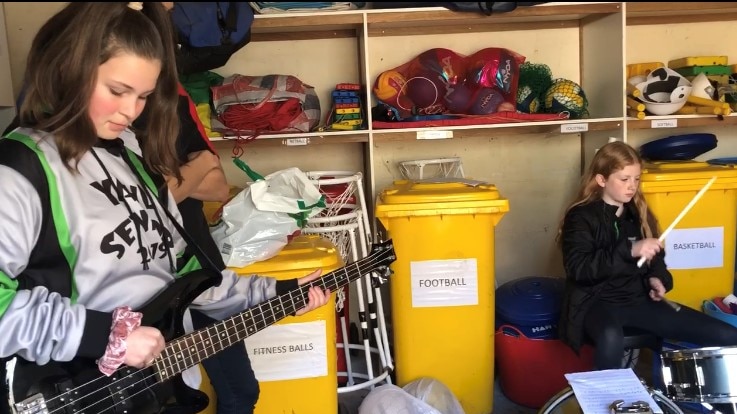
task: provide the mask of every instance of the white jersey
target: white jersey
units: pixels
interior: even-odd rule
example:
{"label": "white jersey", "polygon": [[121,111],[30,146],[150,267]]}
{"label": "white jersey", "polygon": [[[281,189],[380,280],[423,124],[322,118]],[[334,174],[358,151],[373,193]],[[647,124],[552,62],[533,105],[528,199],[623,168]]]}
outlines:
{"label": "white jersey", "polygon": [[[51,190],[50,202],[56,209],[53,219],[59,246],[52,246],[47,236],[50,211],[45,211],[37,186],[8,162],[4,162],[2,152],[11,149],[21,152],[17,145],[0,147],[0,291],[0,358],[16,354],[41,364],[49,360],[68,361],[78,355],[100,357],[110,330],[110,312],[121,305],[139,308],[168,286],[175,279],[186,243],[173,226],[153,190],[132,171],[120,146],[112,145],[112,149],[95,146],[80,159],[75,172],[62,163],[53,137],[27,129],[17,129],[11,136],[37,145]],[[215,318],[223,318],[276,295],[275,279],[258,277],[243,278],[225,269],[222,284],[202,294],[192,305]],[[63,271],[58,259],[47,270],[33,258],[45,247],[40,244],[49,244],[48,249],[62,250],[71,270]],[[138,145],[132,133],[124,133],[120,138],[128,149],[139,153]],[[182,221],[173,198],[169,193],[166,207],[177,220]],[[117,142],[100,140],[106,147]]]}

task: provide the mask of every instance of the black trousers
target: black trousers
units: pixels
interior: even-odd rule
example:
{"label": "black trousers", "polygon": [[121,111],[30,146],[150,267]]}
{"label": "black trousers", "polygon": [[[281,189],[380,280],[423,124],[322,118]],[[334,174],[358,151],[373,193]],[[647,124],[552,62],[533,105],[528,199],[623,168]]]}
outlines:
{"label": "black trousers", "polygon": [[685,306],[678,311],[661,301],[657,302],[649,300],[637,305],[620,305],[598,302],[593,305],[585,317],[584,324],[585,333],[595,347],[595,369],[616,369],[621,367],[624,350],[623,339],[623,327],[636,328],[650,332],[664,339],[689,342],[701,346],[730,346],[737,345],[737,328],[727,323]]}
{"label": "black trousers", "polygon": [[[246,349],[245,344],[241,342],[227,348],[202,362],[204,368],[211,382],[217,398],[217,414],[253,414],[255,405],[258,399],[260,391],[258,382],[253,371]],[[212,324],[217,321],[198,311],[190,310],[194,329],[202,328]]]}

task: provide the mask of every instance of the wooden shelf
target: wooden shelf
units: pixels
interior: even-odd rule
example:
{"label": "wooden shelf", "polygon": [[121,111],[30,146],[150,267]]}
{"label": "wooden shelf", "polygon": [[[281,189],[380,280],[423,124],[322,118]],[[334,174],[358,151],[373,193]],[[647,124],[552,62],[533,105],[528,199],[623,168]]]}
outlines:
{"label": "wooden shelf", "polygon": [[[567,132],[563,132],[564,126],[578,126],[586,124],[586,131],[596,131],[619,130],[623,124],[623,119],[617,118],[608,118],[604,119],[583,119],[495,124],[417,128],[379,129],[356,131],[340,131],[260,135],[256,140],[244,141],[244,145],[253,146],[295,146],[325,144],[364,143],[369,142],[369,133],[373,133],[374,141],[431,140],[433,138],[418,138],[418,135],[433,135],[428,133],[434,131],[451,131],[454,137],[485,137],[498,134],[574,134],[579,133],[574,129]],[[236,142],[237,137],[233,136],[210,137],[210,141],[217,145]],[[306,138],[308,142],[299,141]]]}
{"label": "wooden shelf", "polygon": [[724,21],[737,20],[737,2],[685,2],[681,3],[669,2],[627,2],[625,7],[626,11],[626,21],[627,25],[640,25],[686,23],[697,22]]}
{"label": "wooden shelf", "polygon": [[[697,2],[675,3],[639,2],[556,2],[527,7],[521,6],[510,12],[487,16],[479,12],[455,12],[442,7],[368,9],[328,12],[291,13],[256,15],[252,27],[252,41],[262,41],[352,37],[360,39],[365,27],[369,37],[485,32],[581,27],[586,23],[625,11],[627,25],[662,24],[737,20],[737,2]],[[418,140],[418,133],[430,131],[452,131],[453,137],[473,137],[494,134],[561,134],[577,132],[562,131],[562,125],[586,124],[587,131],[622,130],[626,117],[583,120],[572,120],[426,128],[391,129],[363,131],[317,132],[305,134],[282,134],[264,135],[246,145],[271,146],[302,145],[300,139],[307,139],[307,145],[369,142],[369,135],[376,141]],[[705,115],[649,116],[642,120],[626,118],[627,130],[653,129],[652,121],[676,119],[678,128],[737,125],[737,116],[724,117]],[[236,137],[212,138],[217,143],[233,141]]]}
{"label": "wooden shelf", "polygon": [[669,129],[696,127],[723,126],[737,125],[737,114],[733,113],[728,116],[704,115],[682,115],[660,116],[646,116],[645,119],[639,120],[635,118],[627,118],[627,126],[628,130],[641,129],[661,129],[652,127],[653,121],[657,121],[676,120],[677,126]]}
{"label": "wooden shelf", "polygon": [[[276,134],[266,134],[258,136],[256,139],[242,142],[244,146],[299,146],[329,144],[364,143],[368,142],[368,131],[334,131],[322,132],[300,133]],[[234,136],[216,137],[209,138],[213,144],[218,145],[234,144],[238,137]]]}
{"label": "wooden shelf", "polygon": [[363,30],[364,19],[367,24],[369,36],[396,36],[400,35],[506,31],[507,30],[532,30],[573,27],[579,26],[580,21],[622,11],[620,2],[583,2],[520,7],[510,12],[487,16],[479,12],[455,12],[442,7],[434,7],[390,9],[365,9],[331,12],[289,13],[256,15],[252,25],[252,41],[284,41],[329,38],[359,37]]}
{"label": "wooden shelf", "polygon": [[363,26],[363,12],[359,10],[341,12],[301,13],[268,14],[256,15],[251,27],[252,35],[251,41],[284,41],[331,38],[357,37],[359,32]]}
{"label": "wooden shelf", "polygon": [[568,134],[578,134],[574,129],[569,132],[562,132],[564,125],[570,126],[586,124],[588,131],[596,131],[619,130],[623,124],[623,119],[614,118],[606,119],[586,119],[531,122],[482,125],[458,126],[423,128],[389,129],[373,129],[374,142],[433,140],[431,139],[417,138],[429,131],[451,131],[454,138],[461,138],[488,137],[496,135],[525,134],[547,134],[551,135]]}
{"label": "wooden shelf", "polygon": [[423,8],[407,10],[402,9],[384,10],[372,10],[367,12],[368,36],[393,36],[402,35],[505,31],[510,30],[530,30],[573,27],[577,27],[580,21],[594,16],[616,13],[622,9],[620,3],[571,3],[567,4],[519,7],[510,12],[487,16],[481,13],[451,11],[444,8]]}

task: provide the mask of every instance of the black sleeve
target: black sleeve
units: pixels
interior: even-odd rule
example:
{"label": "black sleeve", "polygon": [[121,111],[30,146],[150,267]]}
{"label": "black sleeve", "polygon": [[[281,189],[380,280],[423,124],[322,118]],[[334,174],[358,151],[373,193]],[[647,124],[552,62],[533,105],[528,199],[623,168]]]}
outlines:
{"label": "black sleeve", "polygon": [[206,141],[207,138],[202,136],[198,127],[197,121],[193,119],[193,115],[190,111],[188,97],[180,95],[178,105],[178,113],[180,121],[180,130],[177,142],[177,152],[181,162],[186,163],[188,160],[188,154],[196,152],[210,149]]}
{"label": "black sleeve", "polygon": [[92,358],[99,358],[104,355],[109,339],[112,322],[112,313],[94,311],[87,308],[86,315],[86,320],[84,329],[77,355]]}
{"label": "black sleeve", "polygon": [[631,255],[631,246],[626,237],[617,238],[610,245],[602,246],[596,237],[601,224],[596,222],[596,218],[583,212],[581,208],[574,208],[565,216],[562,235],[562,244],[563,258],[566,277],[580,284],[589,286],[597,284],[616,274],[635,273],[637,263]]}
{"label": "black sleeve", "polygon": [[662,250],[650,260],[649,267],[647,274],[647,277],[655,277],[661,280],[665,288],[666,292],[672,290],[674,286],[672,274],[668,270],[664,260],[665,252],[666,251]]}
{"label": "black sleeve", "polygon": [[277,280],[275,288],[277,295],[281,295],[286,293],[298,287],[298,279],[294,278],[296,279]]}

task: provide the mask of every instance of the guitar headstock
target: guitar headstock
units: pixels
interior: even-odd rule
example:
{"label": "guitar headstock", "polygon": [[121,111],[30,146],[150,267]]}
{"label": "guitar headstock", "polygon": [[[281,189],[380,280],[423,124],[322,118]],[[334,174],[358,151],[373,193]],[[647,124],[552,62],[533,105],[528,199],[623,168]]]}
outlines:
{"label": "guitar headstock", "polygon": [[386,282],[389,276],[393,273],[389,267],[396,259],[396,257],[392,241],[391,239],[385,241],[372,243],[371,253],[366,258],[371,260],[372,266],[372,284],[375,288]]}

